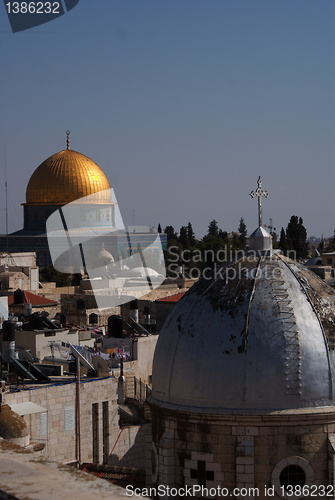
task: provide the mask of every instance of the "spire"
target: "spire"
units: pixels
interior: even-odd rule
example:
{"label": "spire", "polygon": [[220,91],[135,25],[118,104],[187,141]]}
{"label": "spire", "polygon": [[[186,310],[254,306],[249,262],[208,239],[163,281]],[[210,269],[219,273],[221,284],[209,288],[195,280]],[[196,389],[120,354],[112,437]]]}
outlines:
{"label": "spire", "polygon": [[257,182],[258,186],[256,190],[251,192],[250,194],[251,198],[258,197],[258,211],[259,227],[262,227],[262,209],[261,198],[263,195],[266,199],[269,195],[270,194],[268,192],[263,190],[262,187],[262,183],[260,175]]}
{"label": "spire", "polygon": [[261,178],[260,175],[257,182],[258,186],[256,190],[250,193],[251,198],[258,197],[258,217],[259,221],[258,228],[250,235],[249,242],[249,249],[257,252],[263,255],[267,254],[272,252],[272,237],[262,226],[262,209],[261,198],[263,197],[267,198],[270,194],[268,192],[263,190]]}
{"label": "spire", "polygon": [[69,137],[70,133],[70,130],[68,130],[66,132],[67,138],[66,145],[67,143],[67,148],[69,151],[70,147],[70,141]]}

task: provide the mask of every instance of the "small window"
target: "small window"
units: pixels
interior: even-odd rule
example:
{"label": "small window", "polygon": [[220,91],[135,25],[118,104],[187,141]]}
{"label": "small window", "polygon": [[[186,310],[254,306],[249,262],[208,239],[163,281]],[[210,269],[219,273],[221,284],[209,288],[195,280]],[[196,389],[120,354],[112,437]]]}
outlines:
{"label": "small window", "polygon": [[99,404],[97,403],[93,403],[92,406],[92,429],[93,451],[93,463],[99,464]]}
{"label": "small window", "polygon": [[64,432],[70,431],[74,431],[75,427],[75,411],[74,406],[69,406],[71,407],[65,407],[64,410]]}
{"label": "small window", "polygon": [[44,412],[40,413],[40,437],[42,438],[47,437],[48,431],[48,416],[47,412]]}
{"label": "small window", "polygon": [[304,486],[306,481],[306,476],[304,470],[298,465],[287,465],[281,472],[279,477],[280,485],[282,486],[286,486],[290,485],[295,486],[299,485],[300,486]]}
{"label": "small window", "polygon": [[279,461],[274,468],[272,474],[271,481],[278,496],[283,499],[290,500],[290,498],[295,498],[289,490],[286,491],[286,487],[291,486],[293,487],[298,486],[302,487],[305,485],[311,486],[314,481],[314,473],[312,468],[308,461],[301,457],[297,456],[290,456]]}

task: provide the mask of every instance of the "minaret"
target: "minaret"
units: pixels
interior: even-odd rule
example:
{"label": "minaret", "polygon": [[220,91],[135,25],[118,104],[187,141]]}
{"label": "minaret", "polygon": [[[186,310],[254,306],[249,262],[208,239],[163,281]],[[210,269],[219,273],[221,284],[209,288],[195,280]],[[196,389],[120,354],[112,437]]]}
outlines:
{"label": "minaret", "polygon": [[265,254],[271,254],[272,250],[272,237],[262,226],[262,207],[261,198],[263,197],[267,198],[270,194],[268,192],[263,190],[261,178],[260,175],[257,182],[258,186],[256,190],[250,193],[251,198],[258,197],[258,219],[259,225],[257,229],[250,235],[249,242],[249,249],[258,253]]}

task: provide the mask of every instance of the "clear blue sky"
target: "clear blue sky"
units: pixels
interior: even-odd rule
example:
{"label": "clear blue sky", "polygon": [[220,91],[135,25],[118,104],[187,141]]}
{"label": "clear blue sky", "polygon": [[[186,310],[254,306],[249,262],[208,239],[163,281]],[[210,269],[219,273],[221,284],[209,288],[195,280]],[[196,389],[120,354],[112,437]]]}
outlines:
{"label": "clear blue sky", "polygon": [[334,231],[335,147],[335,2],[331,0],[135,0],[80,0],[79,4],[66,15],[39,27],[15,34],[11,32],[4,5],[0,4],[0,232],[5,232],[4,169],[4,150],[6,146],[9,204],[9,230],[22,228],[22,207],[27,183],[32,173],[44,159],[65,148],[67,128],[71,131],[71,148],[92,158],[105,171],[116,194],[125,222],[131,225],[133,208],[135,212],[135,224],[173,225],[177,230],[191,221],[198,237],[204,234],[210,221],[215,218],[223,230],[232,231],[237,229],[240,217],[244,216],[249,232],[257,227],[257,202],[249,197],[260,174],[271,196],[263,202],[263,219],[268,224],[270,216],[278,230],[287,224],[291,215],[302,216],[309,236],[332,236]]}

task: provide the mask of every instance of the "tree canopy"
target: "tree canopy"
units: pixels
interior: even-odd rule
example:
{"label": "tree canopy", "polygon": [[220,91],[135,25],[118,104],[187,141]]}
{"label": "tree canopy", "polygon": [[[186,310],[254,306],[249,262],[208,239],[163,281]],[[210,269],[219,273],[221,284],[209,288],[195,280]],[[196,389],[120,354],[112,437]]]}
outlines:
{"label": "tree canopy", "polygon": [[290,220],[286,229],[286,233],[282,228],[279,246],[283,253],[287,254],[292,251],[295,252],[294,258],[298,259],[304,259],[308,257],[309,250],[307,240],[307,231],[303,224],[303,218],[293,215]]}

